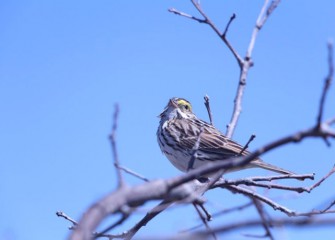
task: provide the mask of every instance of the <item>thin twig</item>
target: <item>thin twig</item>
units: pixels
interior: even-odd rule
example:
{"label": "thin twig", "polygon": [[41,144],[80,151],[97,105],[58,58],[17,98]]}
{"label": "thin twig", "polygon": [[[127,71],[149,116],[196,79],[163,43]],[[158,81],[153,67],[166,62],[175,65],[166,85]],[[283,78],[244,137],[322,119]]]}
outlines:
{"label": "thin twig", "polygon": [[323,214],[330,213],[335,213],[335,210],[330,210],[330,208],[332,208],[335,204],[335,200],[333,200],[327,207],[321,210],[313,210],[309,212],[301,213],[297,213],[296,216],[306,216],[310,217],[310,216]]}
{"label": "thin twig", "polygon": [[253,65],[252,54],[258,34],[268,18],[274,10],[278,5],[280,1],[273,1],[268,8],[268,0],[265,1],[257,19],[256,24],[253,30],[247,50],[246,55],[240,66],[240,76],[236,93],[234,101],[234,107],[232,115],[230,122],[227,126],[226,136],[229,138],[232,138],[235,129],[237,125],[238,120],[242,110],[242,100],[246,85],[246,81],[249,70]]}
{"label": "thin twig", "polygon": [[207,221],[211,221],[212,220],[212,216],[204,206],[204,204],[202,203],[197,203],[198,205],[202,210],[205,214],[206,215],[206,219]]}
{"label": "thin twig", "polygon": [[57,211],[56,214],[58,217],[61,217],[65,219],[73,224],[73,226],[77,226],[78,224],[77,222],[63,212],[61,211]]}
{"label": "thin twig", "polygon": [[252,52],[254,48],[256,39],[259,32],[262,28],[270,16],[279,4],[280,2],[280,0],[276,0],[271,2],[270,6],[268,6],[268,4],[269,0],[265,0],[265,1],[258,17],[252,34],[247,52],[246,57],[247,59],[251,59]]}
{"label": "thin twig", "polygon": [[262,223],[263,227],[265,231],[266,232],[264,236],[261,237],[268,237],[272,240],[274,240],[273,236],[270,230],[270,227],[268,219],[266,219],[265,212],[261,202],[258,200],[254,198],[251,198],[257,211],[260,216]]}
{"label": "thin twig", "polygon": [[125,185],[125,184],[121,170],[119,167],[119,162],[116,144],[116,137],[117,123],[119,111],[119,107],[118,104],[115,104],[115,107],[113,119],[113,124],[111,133],[109,136],[110,141],[112,149],[113,154],[114,164],[116,171],[118,182],[118,187],[120,188]]}
{"label": "thin twig", "polygon": [[227,35],[230,26],[233,21],[236,17],[236,15],[234,12],[233,14],[230,18],[222,35],[223,38],[226,38],[226,33]]}
{"label": "thin twig", "polygon": [[208,95],[205,95],[204,99],[205,101],[204,103],[206,107],[208,114],[211,126],[212,124],[213,126],[213,121],[212,112],[210,106],[210,100]]}
{"label": "thin twig", "polygon": [[335,205],[335,200],[334,200],[328,205],[330,206],[327,206],[323,211],[322,209],[322,213],[325,213],[331,208]]}
{"label": "thin twig", "polygon": [[311,174],[305,174],[297,175],[299,174],[291,175],[293,174],[280,175],[266,176],[246,178],[249,180],[254,181],[269,181],[283,179],[295,179],[302,180],[309,179],[314,180],[315,173]]}
{"label": "thin twig", "polygon": [[[78,223],[70,217],[63,212],[61,211],[59,211],[55,214],[59,217],[61,217],[72,223],[73,225],[68,228],[71,230],[75,230],[78,225]],[[108,234],[97,232],[93,232],[92,234],[92,238],[103,237],[107,237],[105,238],[111,239],[119,237],[121,235],[114,235]]]}
{"label": "thin twig", "polygon": [[124,234],[124,239],[129,240],[139,231],[139,229],[146,225],[149,221],[155,217],[160,213],[169,207],[169,206],[173,203],[167,200],[164,200],[160,203],[145,215],[145,217],[141,219],[138,223]]}
{"label": "thin twig", "polygon": [[149,181],[149,179],[143,176],[128,168],[121,166],[117,165],[119,166],[116,166],[116,167],[125,172],[131,175],[144,181],[147,182]]}
{"label": "thin twig", "polygon": [[180,11],[175,9],[176,8],[169,8],[168,11],[177,15],[185,17],[199,22],[200,23],[206,23],[206,21],[202,19],[198,18],[186,13]]}
{"label": "thin twig", "polygon": [[227,189],[234,192],[241,193],[245,195],[250,197],[255,198],[265,203],[274,208],[274,210],[279,210],[285,213],[289,216],[307,216],[318,215],[326,213],[335,213],[335,210],[331,211],[328,210],[335,205],[335,200],[330,203],[325,209],[321,210],[313,210],[309,212],[300,213],[295,211],[293,211],[285,207],[280,205],[272,200],[269,199],[257,193],[245,188],[233,186],[226,187],[226,189]]}
{"label": "thin twig", "polygon": [[250,143],[255,139],[256,135],[252,134],[249,139],[248,141],[242,149],[238,155],[242,155],[244,151],[248,148]]}
{"label": "thin twig", "polygon": [[333,51],[333,46],[332,42],[329,42],[328,45],[328,74],[325,80],[319,106],[319,112],[317,118],[317,127],[321,127],[321,124],[323,116],[325,102],[329,87],[330,87],[334,73]]}
{"label": "thin twig", "polygon": [[[303,227],[311,228],[312,227],[319,227],[323,226],[325,227],[330,226],[328,227],[333,227],[335,223],[335,219],[322,219],[310,218],[306,219],[306,218],[301,219],[291,218],[282,218],[280,219],[274,219],[269,222],[270,225],[280,227],[284,226],[297,227],[300,229]],[[240,229],[244,229],[258,227],[262,224],[261,220],[244,220],[246,221],[235,222],[224,225],[222,225],[212,229],[213,232],[222,234],[230,232],[234,230]],[[204,239],[211,234],[211,232],[205,231],[197,231],[192,233],[192,235],[185,235],[189,238],[186,239]],[[182,238],[177,238],[180,239]]]}
{"label": "thin twig", "polygon": [[236,211],[240,211],[251,206],[252,206],[253,203],[252,202],[248,202],[248,203],[238,206],[226,209],[224,209],[220,211],[213,214],[211,215],[214,217],[219,216],[221,215],[230,213]]}
{"label": "thin twig", "polygon": [[125,214],[122,214],[122,217],[117,221],[113,224],[102,231],[100,232],[95,234],[95,238],[100,238],[98,237],[106,236],[106,233],[111,230],[115,228],[115,227],[120,225],[126,220],[127,220],[130,215],[129,214],[129,213]]}
{"label": "thin twig", "polygon": [[[208,224],[206,217],[204,216],[203,215],[200,210],[197,204],[195,203],[193,203],[193,205],[195,208],[202,222],[205,226],[207,230],[207,231],[212,232],[210,226]],[[210,234],[212,235],[213,239],[217,240],[216,234],[214,233]]]}
{"label": "thin twig", "polygon": [[273,0],[268,8],[267,7],[266,13],[264,18],[262,19],[261,26],[262,27],[267,19],[277,7],[279,4],[281,0]]}
{"label": "thin twig", "polygon": [[201,8],[200,4],[199,3],[192,0],[192,3],[199,12],[204,18],[205,19],[202,19],[180,11],[173,8],[168,9],[168,11],[177,15],[185,17],[189,19],[194,20],[200,23],[203,23],[208,24],[221,39],[226,45],[237,60],[239,66],[241,67],[243,62],[243,59],[233,47],[226,37],[228,29],[235,17],[235,14],[232,15],[226,26],[224,33],[221,33],[220,31],[211,20],[205,13]]}
{"label": "thin twig", "polygon": [[[240,206],[237,206],[235,207],[222,210],[211,215],[212,217],[216,217],[221,215],[236,211],[240,211],[244,209],[253,205],[253,203],[251,202],[244,204]],[[202,224],[199,224],[191,228],[181,231],[181,233],[188,232],[192,231],[193,230],[197,229],[203,226]]]}
{"label": "thin twig", "polygon": [[[195,0],[191,0],[192,3],[198,11],[204,18],[205,23],[207,23],[222,40],[233,54],[237,61],[239,66],[241,66],[243,62],[243,60],[241,56],[238,53],[232,46],[230,42],[227,40],[226,36],[227,32],[224,33],[226,34],[222,34],[220,31],[212,21],[202,9],[200,4],[199,2]],[[232,17],[231,17],[227,25],[226,29],[230,27],[229,26],[233,20]]]}
{"label": "thin twig", "polygon": [[254,181],[250,179],[247,178],[245,179],[229,180],[225,179],[221,181],[216,182],[212,188],[220,188],[228,186],[236,186],[240,185],[253,186],[265,188],[270,189],[278,189],[282,190],[293,191],[298,193],[307,192],[309,193],[311,191],[307,188],[303,187],[298,187],[286,186],[277,184],[267,183],[267,184]]}
{"label": "thin twig", "polygon": [[293,216],[295,215],[295,211],[293,211],[277,203],[270,199],[255,192],[248,189],[237,186],[228,186],[225,188],[235,193],[240,193],[247,196],[258,199],[259,200],[265,203],[270,206],[275,210],[278,210],[288,215],[289,216]]}
{"label": "thin twig", "polygon": [[315,188],[319,186],[328,178],[333,174],[335,173],[335,166],[333,166],[333,167],[329,172],[328,174],[327,174],[317,182],[309,188],[308,189],[309,192],[313,190]]}

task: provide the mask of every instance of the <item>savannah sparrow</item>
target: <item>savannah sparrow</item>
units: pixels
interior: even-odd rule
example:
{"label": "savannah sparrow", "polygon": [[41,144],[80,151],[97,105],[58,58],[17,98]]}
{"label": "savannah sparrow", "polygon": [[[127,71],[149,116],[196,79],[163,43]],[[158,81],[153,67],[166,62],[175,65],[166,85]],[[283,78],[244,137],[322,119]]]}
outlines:
{"label": "savannah sparrow", "polygon": [[[157,133],[157,140],[162,151],[174,166],[183,172],[187,172],[192,165],[192,168],[196,168],[210,162],[221,160],[242,155],[244,156],[250,153],[246,150],[242,151],[243,147],[239,144],[226,137],[226,136],[213,126],[197,117],[192,111],[191,103],[182,98],[171,98],[166,107],[160,115],[160,121]],[[283,174],[294,174],[291,172],[264,162],[258,158],[253,160],[247,165],[242,168],[229,170],[229,169],[225,172],[229,172],[248,168],[257,167]],[[194,153],[194,147],[199,137],[200,129],[203,128],[199,141],[199,146],[196,152],[198,157],[194,158],[193,166],[190,162]]]}

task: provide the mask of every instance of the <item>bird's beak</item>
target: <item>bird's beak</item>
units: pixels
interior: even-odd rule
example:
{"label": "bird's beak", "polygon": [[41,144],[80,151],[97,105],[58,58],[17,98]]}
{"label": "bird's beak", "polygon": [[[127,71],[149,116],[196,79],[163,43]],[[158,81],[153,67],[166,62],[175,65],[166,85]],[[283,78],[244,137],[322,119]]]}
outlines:
{"label": "bird's beak", "polygon": [[173,100],[175,99],[170,99],[168,105],[169,106],[176,107],[174,108],[178,107],[178,104]]}
{"label": "bird's beak", "polygon": [[167,106],[165,108],[162,112],[163,113],[161,113],[156,117],[162,118],[165,112],[171,107],[175,108],[179,106],[178,105],[173,99],[170,99]]}

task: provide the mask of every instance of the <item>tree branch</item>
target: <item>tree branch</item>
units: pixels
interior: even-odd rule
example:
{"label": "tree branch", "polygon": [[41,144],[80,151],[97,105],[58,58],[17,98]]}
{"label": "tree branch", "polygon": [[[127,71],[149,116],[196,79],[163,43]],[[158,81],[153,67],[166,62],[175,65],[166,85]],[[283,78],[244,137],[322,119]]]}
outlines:
{"label": "tree branch", "polygon": [[254,198],[261,201],[261,202],[265,203],[270,206],[275,210],[278,210],[284,213],[288,216],[293,216],[297,213],[296,212],[285,207],[277,203],[270,199],[255,192],[245,188],[237,186],[226,186],[226,188],[234,193],[239,193],[249,197]]}
{"label": "tree branch", "polygon": [[233,47],[226,37],[229,27],[236,16],[235,14],[232,15],[226,26],[224,33],[221,33],[220,31],[212,21],[205,13],[202,9],[199,3],[194,0],[191,0],[192,3],[204,19],[202,19],[198,18],[186,13],[177,10],[171,7],[168,11],[177,15],[185,17],[196,21],[200,23],[204,23],[210,26],[225,44],[234,56],[237,61],[238,64],[241,68],[243,61],[243,59]]}
{"label": "tree branch", "polygon": [[252,54],[258,34],[268,18],[274,10],[278,5],[280,1],[273,1],[268,8],[268,0],[265,1],[259,15],[254,28],[252,34],[246,55],[240,66],[240,74],[239,81],[236,94],[234,101],[234,107],[232,115],[230,122],[227,127],[226,136],[232,138],[235,129],[237,125],[238,120],[242,110],[242,100],[246,85],[246,81],[249,70],[253,65]]}
{"label": "tree branch", "polygon": [[197,204],[193,203],[194,206],[203,224],[206,228],[207,230],[208,231],[213,233],[211,234],[214,240],[217,240],[216,234],[213,232],[211,230],[210,226],[208,224],[207,220],[202,214]]}
{"label": "tree branch", "polygon": [[212,124],[213,126],[213,121],[212,112],[210,106],[210,100],[208,96],[209,95],[205,95],[204,99],[205,101],[204,103],[206,107],[208,114],[211,126]]}
{"label": "tree branch", "polygon": [[317,127],[320,127],[322,122],[323,115],[325,102],[326,96],[330,87],[334,73],[333,51],[333,46],[332,42],[328,42],[328,74],[325,80],[325,82],[321,96],[319,107],[319,113],[317,117]]}
{"label": "tree branch", "polygon": [[301,187],[297,187],[285,186],[277,184],[268,184],[257,182],[247,178],[243,179],[231,180],[223,179],[215,183],[212,188],[224,188],[228,186],[236,186],[240,185],[253,186],[265,188],[270,189],[278,189],[282,190],[293,191],[299,193],[306,192],[310,192],[310,190],[309,188]]}
{"label": "tree branch", "polygon": [[[181,234],[174,237],[177,239],[183,239],[188,240],[205,238],[209,236],[214,232],[218,234],[228,233],[234,230],[248,229],[258,227],[262,225],[262,220],[247,220],[244,221],[222,225],[212,229],[212,232],[204,231],[196,231],[191,233],[185,234]],[[274,219],[269,221],[269,225],[277,227],[288,226],[293,227],[297,227],[300,229],[303,227],[315,227],[326,226],[333,227],[335,223],[335,219],[320,219],[310,218],[306,219],[306,218],[301,219],[289,218],[280,218],[278,219]]]}
{"label": "tree branch", "polygon": [[[265,230],[265,235],[259,237],[263,238],[267,237],[271,240],[274,240],[274,238],[270,230],[270,226],[269,222],[271,222],[266,217],[265,211],[261,202],[258,200],[254,198],[251,198],[257,211],[260,216],[264,230]],[[249,234],[248,235],[249,236],[254,237],[256,237]]]}
{"label": "tree branch", "polygon": [[111,145],[113,154],[114,164],[116,170],[118,182],[118,187],[121,188],[125,183],[119,166],[119,162],[116,144],[116,137],[117,123],[119,111],[119,107],[118,104],[115,104],[115,108],[114,112],[113,121],[112,131],[110,135],[109,134],[109,138]]}

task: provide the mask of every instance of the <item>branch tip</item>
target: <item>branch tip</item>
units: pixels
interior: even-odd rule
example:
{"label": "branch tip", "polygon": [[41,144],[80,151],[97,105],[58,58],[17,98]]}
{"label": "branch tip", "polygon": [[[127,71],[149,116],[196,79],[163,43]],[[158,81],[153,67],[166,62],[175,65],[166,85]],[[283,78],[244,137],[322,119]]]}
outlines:
{"label": "branch tip", "polygon": [[328,41],[327,47],[328,53],[328,74],[325,80],[321,96],[319,106],[319,111],[318,111],[316,127],[317,129],[321,129],[322,120],[323,118],[324,108],[326,97],[333,79],[334,71],[333,52],[333,45],[332,41]]}
{"label": "branch tip", "polygon": [[236,17],[236,15],[237,14],[233,13],[228,22],[222,35],[221,36],[222,38],[226,38],[226,35],[228,31],[231,24]]}
{"label": "branch tip", "polygon": [[212,124],[213,126],[213,119],[211,110],[210,105],[210,99],[208,95],[206,94],[204,97],[205,102],[204,103],[206,107],[208,114],[211,126]]}
{"label": "branch tip", "polygon": [[119,162],[117,149],[116,144],[116,132],[118,125],[119,107],[119,106],[117,102],[114,106],[114,108],[113,121],[111,134],[109,136],[111,146],[113,155],[113,163],[116,170],[117,177],[118,181],[118,187],[120,188],[125,184],[121,170],[119,167],[120,166]]}

